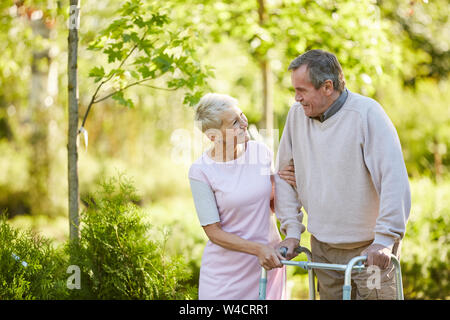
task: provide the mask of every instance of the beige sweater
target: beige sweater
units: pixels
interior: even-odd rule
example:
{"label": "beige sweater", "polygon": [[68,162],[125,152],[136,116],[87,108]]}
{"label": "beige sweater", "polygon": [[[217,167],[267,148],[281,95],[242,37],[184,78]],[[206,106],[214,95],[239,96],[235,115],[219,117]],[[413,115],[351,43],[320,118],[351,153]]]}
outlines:
{"label": "beige sweater", "polygon": [[303,216],[300,210],[303,206],[308,215],[308,231],[320,241],[332,244],[348,244],[370,240],[389,247],[404,235],[411,204],[410,188],[399,139],[394,126],[380,105],[374,100],[349,91],[348,99],[337,113],[322,123],[305,116],[302,106],[296,102],[290,109],[280,143],[277,160],[277,168],[282,168],[292,159],[295,165],[297,188],[292,187],[276,175],[275,184],[276,193],[275,210],[281,225],[281,231],[288,237],[300,239],[300,235],[305,229],[302,223]]}

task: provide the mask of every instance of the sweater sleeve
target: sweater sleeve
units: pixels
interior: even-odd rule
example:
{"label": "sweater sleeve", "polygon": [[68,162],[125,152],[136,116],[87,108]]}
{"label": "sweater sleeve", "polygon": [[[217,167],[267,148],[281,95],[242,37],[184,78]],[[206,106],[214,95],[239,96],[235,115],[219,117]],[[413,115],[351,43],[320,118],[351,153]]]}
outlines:
{"label": "sweater sleeve", "polygon": [[372,180],[379,197],[379,214],[376,221],[374,242],[389,247],[391,247],[395,241],[400,239],[404,236],[407,220],[409,216],[411,205],[411,197],[408,177],[402,153],[400,142],[396,130],[394,126],[380,105],[376,104],[368,110],[364,141],[364,157],[366,165],[371,175]]}
{"label": "sweater sleeve", "polygon": [[[275,209],[276,215],[280,223],[280,230],[288,238],[295,238],[300,240],[301,236],[301,233],[305,231],[305,227],[302,223],[303,217],[303,213],[300,211],[302,206],[298,198],[296,190],[284,180],[280,178],[278,174],[275,174]],[[276,167],[277,171],[289,164],[293,162],[291,131],[293,111],[291,106],[291,109],[287,117],[286,122],[280,142],[277,158]]]}

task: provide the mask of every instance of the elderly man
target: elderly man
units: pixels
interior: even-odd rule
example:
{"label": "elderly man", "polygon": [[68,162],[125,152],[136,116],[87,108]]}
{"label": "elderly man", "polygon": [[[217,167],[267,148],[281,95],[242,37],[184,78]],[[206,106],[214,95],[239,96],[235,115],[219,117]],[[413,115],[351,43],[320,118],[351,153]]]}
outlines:
{"label": "elderly man", "polygon": [[[292,71],[291,77],[296,102],[289,111],[278,151],[278,166],[283,167],[290,163],[295,167],[295,188],[277,175],[275,184],[276,196],[275,207],[281,230],[287,237],[278,246],[288,248],[287,259],[295,257],[294,248],[299,245],[301,233],[306,229],[302,223],[303,214],[300,210],[302,205],[308,215],[308,230],[311,234],[311,249],[314,262],[346,264],[351,258],[361,255],[368,255],[367,266],[377,266],[381,280],[378,286],[371,285],[369,272],[355,273],[352,297],[358,299],[395,299],[396,293],[393,266],[390,260],[390,253],[399,255],[399,244],[404,235],[411,204],[409,183],[398,135],[392,123],[380,105],[373,99],[351,92],[346,88],[342,69],[335,55],[321,50],[311,50],[293,60],[288,69]],[[341,299],[344,274],[338,271],[316,270],[320,299]]]}

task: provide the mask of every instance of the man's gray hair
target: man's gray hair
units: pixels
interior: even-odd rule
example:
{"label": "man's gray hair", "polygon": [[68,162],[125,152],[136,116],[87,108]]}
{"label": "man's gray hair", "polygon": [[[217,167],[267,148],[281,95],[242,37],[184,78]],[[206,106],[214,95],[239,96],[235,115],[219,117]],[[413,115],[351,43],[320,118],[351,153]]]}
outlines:
{"label": "man's gray hair", "polygon": [[208,93],[202,97],[198,103],[195,108],[195,121],[203,133],[209,129],[219,129],[222,125],[221,114],[230,107],[238,105],[238,101],[230,96],[224,94],[212,93]]}
{"label": "man's gray hair", "polygon": [[326,80],[331,80],[333,84],[334,89],[341,92],[345,89],[345,82],[342,68],[337,58],[334,54],[322,50],[316,49],[314,50],[310,50],[294,59],[289,65],[288,70],[295,70],[301,66],[306,65],[309,72],[309,79],[316,89],[319,89]]}

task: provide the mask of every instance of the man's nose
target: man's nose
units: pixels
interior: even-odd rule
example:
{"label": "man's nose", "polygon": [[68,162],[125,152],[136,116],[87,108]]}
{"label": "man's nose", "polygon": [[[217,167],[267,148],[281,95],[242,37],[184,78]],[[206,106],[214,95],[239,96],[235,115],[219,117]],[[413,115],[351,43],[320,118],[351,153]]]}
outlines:
{"label": "man's nose", "polygon": [[297,94],[296,93],[295,98],[296,101],[301,103],[303,101],[303,97],[301,95]]}

